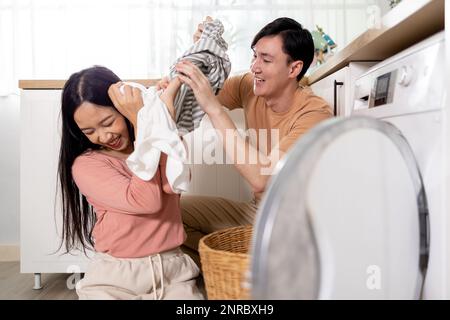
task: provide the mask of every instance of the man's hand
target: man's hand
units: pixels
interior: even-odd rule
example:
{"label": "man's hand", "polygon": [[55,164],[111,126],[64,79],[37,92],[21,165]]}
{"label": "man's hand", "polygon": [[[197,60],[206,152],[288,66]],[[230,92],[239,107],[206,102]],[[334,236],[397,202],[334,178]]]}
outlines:
{"label": "man's hand", "polygon": [[194,43],[198,41],[200,39],[202,32],[203,34],[204,27],[206,22],[212,22],[213,20],[213,18],[209,16],[207,16],[202,23],[198,24],[197,29],[193,36],[193,41]]}
{"label": "man's hand", "polygon": [[124,87],[124,94],[121,93],[119,88],[124,84],[122,82],[118,82],[118,83],[111,85],[108,90],[108,94],[117,110],[132,123],[133,126],[136,127],[137,121],[137,116],[138,112],[143,106],[143,101],[140,89],[126,85]]}
{"label": "man's hand", "polygon": [[200,106],[207,114],[211,115],[216,113],[222,111],[222,106],[217,98],[214,93],[209,81],[199,68],[189,61],[183,60],[176,65],[176,69],[179,74],[180,81],[186,84],[192,89],[196,99]]}

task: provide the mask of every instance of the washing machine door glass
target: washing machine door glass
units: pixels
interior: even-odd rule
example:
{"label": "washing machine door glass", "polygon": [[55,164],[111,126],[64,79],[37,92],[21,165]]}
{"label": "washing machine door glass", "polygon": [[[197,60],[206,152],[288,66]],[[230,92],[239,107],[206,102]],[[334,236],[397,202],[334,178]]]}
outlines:
{"label": "washing machine door glass", "polygon": [[412,152],[407,142],[395,127],[383,121],[364,117],[327,120],[312,130],[300,140],[280,163],[267,191],[258,213],[253,240],[251,271],[252,297],[258,299],[419,299],[423,278],[423,271],[427,262],[427,215],[426,200],[420,175]]}

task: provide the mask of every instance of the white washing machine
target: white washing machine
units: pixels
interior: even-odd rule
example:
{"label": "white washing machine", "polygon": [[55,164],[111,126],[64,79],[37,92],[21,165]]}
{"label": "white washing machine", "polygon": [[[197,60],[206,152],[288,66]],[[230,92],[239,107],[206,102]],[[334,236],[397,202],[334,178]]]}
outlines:
{"label": "white washing machine", "polygon": [[445,228],[450,213],[445,211],[443,199],[444,177],[443,141],[444,127],[442,114],[445,103],[444,76],[444,31],[374,66],[356,81],[354,111],[351,117],[323,122],[298,141],[289,154],[279,163],[276,174],[272,179],[258,213],[253,240],[251,268],[251,284],[253,299],[450,299],[450,267],[447,263],[449,253],[448,232]]}

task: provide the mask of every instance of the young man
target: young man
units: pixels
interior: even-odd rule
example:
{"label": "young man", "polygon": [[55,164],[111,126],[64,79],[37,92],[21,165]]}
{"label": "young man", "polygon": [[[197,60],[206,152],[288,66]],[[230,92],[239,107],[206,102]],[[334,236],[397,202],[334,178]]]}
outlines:
{"label": "young man", "polygon": [[[184,249],[198,262],[197,248],[200,238],[209,233],[220,229],[253,223],[259,203],[276,162],[283,156],[304,133],[323,120],[332,117],[332,111],[324,100],[314,95],[311,89],[298,85],[311,63],[314,55],[314,46],[311,34],[292,18],[278,18],[261,29],[254,38],[251,47],[254,53],[250,72],[228,79],[218,96],[214,95],[208,81],[198,68],[189,62],[181,62],[177,66],[181,81],[192,88],[199,104],[208,115],[215,129],[220,133],[226,154],[233,162],[238,171],[249,183],[254,193],[254,199],[249,203],[239,203],[223,198],[192,196],[186,196],[181,199],[182,214],[187,236]],[[267,135],[267,144],[260,141],[252,144],[246,139],[233,134],[237,129],[232,121],[224,110],[223,106],[229,109],[244,108],[247,129],[254,130],[261,141],[261,132]],[[194,42],[201,34],[203,26],[201,23],[194,37]],[[228,141],[232,136],[234,141]],[[254,158],[257,161],[247,161]]]}

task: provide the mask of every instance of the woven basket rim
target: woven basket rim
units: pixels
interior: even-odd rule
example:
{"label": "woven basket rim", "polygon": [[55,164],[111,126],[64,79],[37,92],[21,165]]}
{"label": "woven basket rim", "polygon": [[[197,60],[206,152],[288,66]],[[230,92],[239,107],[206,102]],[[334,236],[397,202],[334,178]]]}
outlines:
{"label": "woven basket rim", "polygon": [[231,256],[235,257],[248,258],[249,254],[250,256],[250,251],[247,253],[231,252],[224,250],[210,248],[210,247],[203,243],[204,249],[205,250],[215,253],[219,253],[226,256]]}
{"label": "woven basket rim", "polygon": [[247,225],[245,226],[241,226],[223,229],[213,232],[201,238],[199,243],[199,247],[202,246],[204,250],[236,257],[237,256],[242,258],[246,258],[250,256],[251,250],[251,244],[247,253],[233,252],[227,251],[227,250],[211,248],[211,247],[204,242],[208,240],[208,239],[222,233],[232,232],[233,230],[244,229],[248,229],[252,230],[252,226],[251,225]]}

